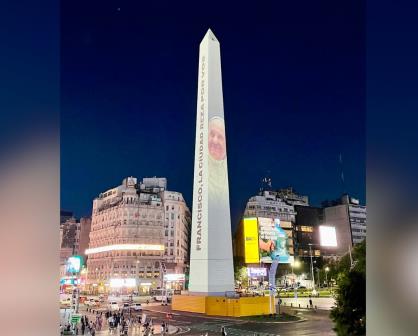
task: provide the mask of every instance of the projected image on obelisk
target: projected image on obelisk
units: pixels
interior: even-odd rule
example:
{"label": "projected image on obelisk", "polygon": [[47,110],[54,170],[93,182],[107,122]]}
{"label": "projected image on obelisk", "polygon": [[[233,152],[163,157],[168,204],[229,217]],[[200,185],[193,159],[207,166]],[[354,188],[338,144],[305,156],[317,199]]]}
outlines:
{"label": "projected image on obelisk", "polygon": [[223,104],[220,52],[220,44],[209,28],[200,45],[199,54],[199,68],[197,106],[196,135],[194,178],[191,250],[189,292],[193,294],[208,295],[224,295],[226,291],[234,291],[231,227],[230,218],[226,139]]}

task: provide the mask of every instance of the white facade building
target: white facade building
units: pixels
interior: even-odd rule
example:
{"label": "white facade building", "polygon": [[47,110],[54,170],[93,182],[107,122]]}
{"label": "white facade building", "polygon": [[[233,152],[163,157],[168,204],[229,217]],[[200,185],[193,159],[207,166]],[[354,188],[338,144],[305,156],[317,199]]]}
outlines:
{"label": "white facade building", "polygon": [[247,203],[244,213],[244,217],[273,218],[279,218],[281,222],[281,227],[284,229],[288,236],[289,252],[292,257],[295,253],[294,249],[295,243],[295,225],[294,227],[296,212],[293,204],[286,203],[281,197],[278,192],[263,190],[259,195],[251,197]]}
{"label": "white facade building", "polygon": [[[165,178],[144,178],[142,183],[138,183],[136,178],[128,177],[123,180],[122,185],[100,194],[93,202],[93,206],[89,248],[86,252],[87,256],[88,278],[87,283],[92,287],[97,287],[99,291],[106,291],[112,289],[123,291],[137,291],[141,293],[147,293],[150,288],[162,287],[162,262],[166,262],[171,255],[165,255],[168,238],[164,234],[167,223],[164,200],[167,182]],[[182,252],[182,256],[186,256],[182,263],[187,261],[187,253]],[[178,192],[178,198],[184,202],[183,197]],[[180,216],[181,210],[177,204],[177,211]],[[175,249],[172,256],[177,255],[177,249]],[[179,259],[173,259],[175,264]],[[183,208],[187,209],[185,203]],[[177,239],[178,235],[172,238]],[[176,221],[176,225],[180,224]]]}
{"label": "white facade building", "polygon": [[251,197],[247,203],[244,214],[245,217],[259,217],[274,218],[278,218],[283,221],[286,221],[294,223],[296,214],[295,210],[293,205],[288,204],[278,196],[275,192],[269,191],[264,191],[259,195]]}

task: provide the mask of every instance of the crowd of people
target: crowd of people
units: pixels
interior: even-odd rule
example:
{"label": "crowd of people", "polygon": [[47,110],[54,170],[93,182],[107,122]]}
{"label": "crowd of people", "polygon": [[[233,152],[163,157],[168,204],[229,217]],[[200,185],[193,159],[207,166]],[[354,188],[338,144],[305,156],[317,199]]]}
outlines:
{"label": "crowd of people", "polygon": [[[141,335],[146,336],[154,335],[154,328],[152,319],[147,319],[140,316],[136,316],[132,315],[132,310],[127,313],[122,311],[114,312],[107,311],[98,313],[92,318],[85,315],[82,316],[80,322],[74,325],[67,324],[64,328],[61,329],[61,334],[64,335],[68,332],[73,331],[75,335],[86,335],[95,336],[96,332],[101,330],[107,322],[109,334],[128,335],[129,330],[138,329]],[[163,334],[168,331],[168,324],[164,323],[162,325]]]}

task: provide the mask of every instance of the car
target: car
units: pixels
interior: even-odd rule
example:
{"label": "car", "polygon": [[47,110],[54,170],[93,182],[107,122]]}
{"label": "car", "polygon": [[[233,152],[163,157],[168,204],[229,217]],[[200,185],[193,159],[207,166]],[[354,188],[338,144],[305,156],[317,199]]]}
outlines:
{"label": "car", "polygon": [[134,303],[130,305],[130,308],[136,311],[142,311],[142,307],[140,303]]}
{"label": "car", "polygon": [[121,306],[122,310],[124,310],[131,308],[130,307],[130,303],[126,302],[122,303],[122,308]]}
{"label": "car", "polygon": [[64,298],[60,300],[60,304],[64,306],[70,306],[71,304],[71,297],[66,297],[68,298]]}
{"label": "car", "polygon": [[86,300],[84,303],[86,306],[93,307],[100,305],[100,301],[97,299],[88,299],[90,300]]}
{"label": "car", "polygon": [[111,301],[110,303],[109,301],[108,308],[111,311],[115,311],[119,310],[119,306],[117,302],[115,301]]}

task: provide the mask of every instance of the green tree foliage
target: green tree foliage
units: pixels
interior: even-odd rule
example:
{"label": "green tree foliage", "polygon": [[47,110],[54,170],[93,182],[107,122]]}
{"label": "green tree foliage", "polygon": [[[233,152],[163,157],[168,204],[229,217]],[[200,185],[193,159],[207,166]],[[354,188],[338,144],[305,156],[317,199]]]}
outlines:
{"label": "green tree foliage", "polygon": [[246,285],[248,282],[247,268],[244,266],[238,266],[234,267],[234,272],[235,280],[238,281],[243,284]]}
{"label": "green tree foliage", "polygon": [[350,269],[350,258],[347,254],[335,265],[337,273],[337,280],[338,288],[336,292],[336,307],[332,310],[330,315],[336,325],[334,329],[340,336],[353,335],[366,335],[366,326],[365,322],[366,314],[366,242],[364,241],[355,247],[352,254],[353,255],[354,267]]}

